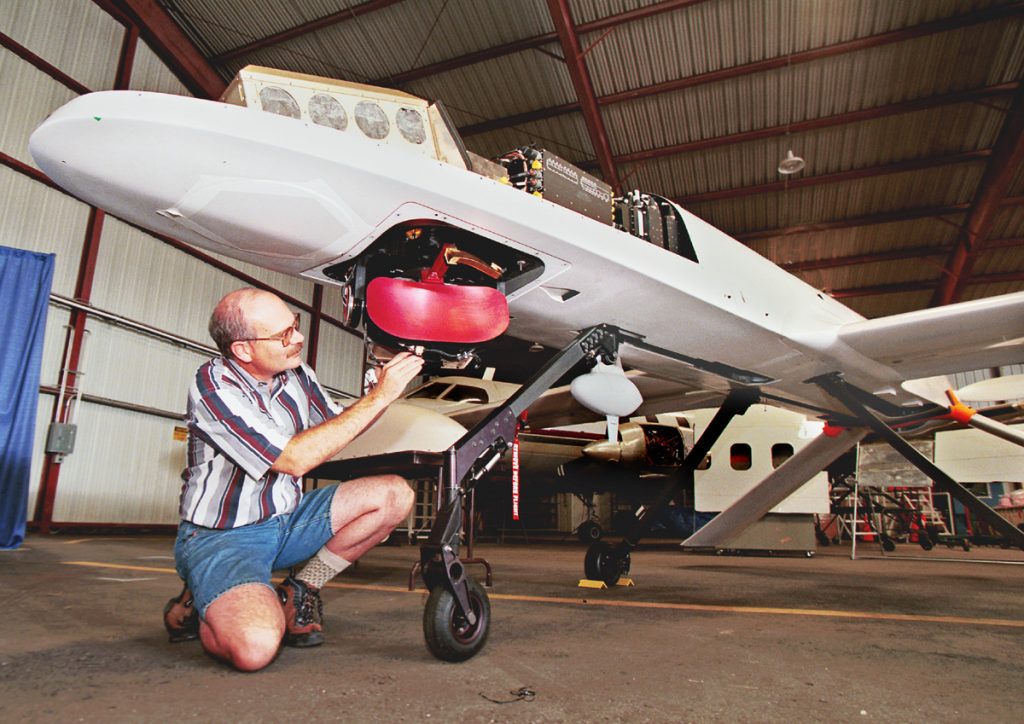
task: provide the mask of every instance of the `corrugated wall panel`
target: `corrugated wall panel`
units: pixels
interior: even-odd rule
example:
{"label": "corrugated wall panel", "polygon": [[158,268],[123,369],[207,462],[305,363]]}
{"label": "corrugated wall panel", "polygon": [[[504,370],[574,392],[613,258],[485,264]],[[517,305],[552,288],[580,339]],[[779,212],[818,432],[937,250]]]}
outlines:
{"label": "corrugated wall panel", "polygon": [[361,338],[329,324],[323,324],[321,328],[317,367],[317,375],[322,384],[355,397],[362,396],[363,355],[363,343]]}
{"label": "corrugated wall panel", "polygon": [[[242,281],[142,232],[114,218],[106,217],[100,247],[92,303],[98,307],[204,344],[210,344],[206,328],[209,317],[215,305],[224,294],[246,285]],[[245,271],[261,271],[260,276],[273,286],[306,301],[310,301],[312,283],[231,261],[234,266],[246,267]]]}
{"label": "corrugated wall panel", "polygon": [[40,384],[46,386],[56,386],[59,381],[59,376],[63,361],[62,357],[68,333],[70,314],[67,309],[52,304],[48,307],[44,339],[44,348],[40,374]]}
{"label": "corrugated wall panel", "polygon": [[[282,293],[303,301],[309,305],[312,301],[314,282],[302,278],[273,271],[248,263],[237,260],[222,254],[214,253],[203,250],[203,253],[225,263],[232,268],[257,280],[277,290]],[[239,281],[236,286],[244,286],[243,282]]]}
{"label": "corrugated wall panel", "polygon": [[969,283],[962,295],[960,301],[969,301],[999,295],[1024,291],[1024,282],[1017,281],[1015,282],[987,283]]}
{"label": "corrugated wall panel", "polygon": [[4,166],[0,166],[0,245],[57,255],[52,286],[53,292],[68,296],[73,295],[78,265],[88,217],[88,207],[70,196],[50,188]]}
{"label": "corrugated wall panel", "polygon": [[0,30],[63,72],[92,90],[103,90],[112,88],[115,77],[115,71],[125,29],[90,0],[5,0],[0,7]]}
{"label": "corrugated wall panel", "polygon": [[986,251],[983,246],[971,273],[977,275],[1019,272],[1024,270],[1024,245],[1019,247],[994,249]]}
{"label": "corrugated wall panel", "polygon": [[991,239],[1018,238],[1024,237],[1024,205],[1018,205],[1002,207],[996,214],[989,237]]}
{"label": "corrugated wall panel", "polygon": [[28,150],[28,141],[33,130],[46,119],[53,110],[76,97],[78,95],[9,51],[0,47],[0,71],[4,92],[4,102],[0,104],[0,150],[22,162],[37,168]]}
{"label": "corrugated wall panel", "polygon": [[129,88],[133,90],[141,90],[188,96],[192,95],[170,70],[164,65],[146,43],[140,39],[137,45],[129,83]]}
{"label": "corrugated wall panel", "polygon": [[174,439],[174,428],[182,423],[171,420],[84,402],[79,410],[75,452],[64,459],[54,510],[54,521],[83,522],[173,524],[178,523],[177,502],[181,484],[180,476],[185,460],[185,443]]}
{"label": "corrugated wall panel", "polygon": [[[412,82],[408,86],[409,91],[423,97],[442,100],[452,114],[454,123],[458,126],[491,118],[497,118],[534,109],[575,102],[576,98],[572,83],[564,62],[536,51],[528,51],[504,56]],[[550,51],[560,55],[560,48],[556,44],[544,47]]]}
{"label": "corrugated wall panel", "polygon": [[343,318],[343,302],[341,292],[341,287],[333,284],[324,284],[324,288],[322,298],[322,309],[323,313],[334,318],[339,320]]}
{"label": "corrugated wall panel", "polygon": [[45,459],[44,455],[45,445],[49,425],[57,398],[50,395],[40,395],[37,411],[32,455],[30,471],[27,507],[27,519],[31,520],[40,490],[40,480]]}
{"label": "corrugated wall panel", "polygon": [[184,415],[188,388],[196,369],[211,356],[179,348],[167,342],[107,323],[98,319],[90,319],[87,326],[89,333],[79,367],[85,372],[80,384],[84,393],[114,400],[141,405]]}

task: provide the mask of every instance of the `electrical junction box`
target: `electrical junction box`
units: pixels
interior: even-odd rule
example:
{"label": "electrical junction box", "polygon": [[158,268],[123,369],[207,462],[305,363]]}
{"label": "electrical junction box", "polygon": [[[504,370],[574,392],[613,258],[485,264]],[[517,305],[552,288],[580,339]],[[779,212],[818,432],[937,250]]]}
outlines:
{"label": "electrical junction box", "polygon": [[47,436],[45,452],[49,454],[67,455],[72,453],[74,448],[77,431],[77,425],[73,424],[55,422],[50,425]]}

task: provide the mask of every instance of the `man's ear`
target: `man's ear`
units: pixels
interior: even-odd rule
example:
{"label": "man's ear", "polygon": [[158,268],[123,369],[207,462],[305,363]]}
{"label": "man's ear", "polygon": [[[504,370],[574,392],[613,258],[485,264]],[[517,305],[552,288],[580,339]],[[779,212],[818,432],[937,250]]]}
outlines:
{"label": "man's ear", "polygon": [[247,363],[252,361],[252,349],[250,344],[246,341],[233,341],[230,346],[230,349],[234,357],[240,361]]}

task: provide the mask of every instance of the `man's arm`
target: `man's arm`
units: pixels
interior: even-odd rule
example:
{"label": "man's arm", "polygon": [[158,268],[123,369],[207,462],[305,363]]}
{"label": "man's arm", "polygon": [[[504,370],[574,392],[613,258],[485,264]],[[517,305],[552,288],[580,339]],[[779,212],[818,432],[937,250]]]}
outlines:
{"label": "man's arm", "polygon": [[411,380],[418,375],[423,365],[423,359],[409,353],[401,353],[382,367],[377,386],[334,418],[299,433],[291,438],[270,469],[298,477],[304,475],[310,470],[333,457],[375,420],[389,405],[400,397]]}

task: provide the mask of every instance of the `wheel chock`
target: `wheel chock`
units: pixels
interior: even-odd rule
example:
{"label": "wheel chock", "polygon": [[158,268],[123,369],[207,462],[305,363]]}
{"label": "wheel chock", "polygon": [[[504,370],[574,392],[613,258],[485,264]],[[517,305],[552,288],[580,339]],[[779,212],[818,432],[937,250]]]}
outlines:
{"label": "wheel chock", "polygon": [[[603,589],[607,589],[608,585],[603,581],[587,579],[579,579],[578,587],[584,588]],[[618,582],[614,585],[634,588],[635,584],[631,578],[620,578]]]}

